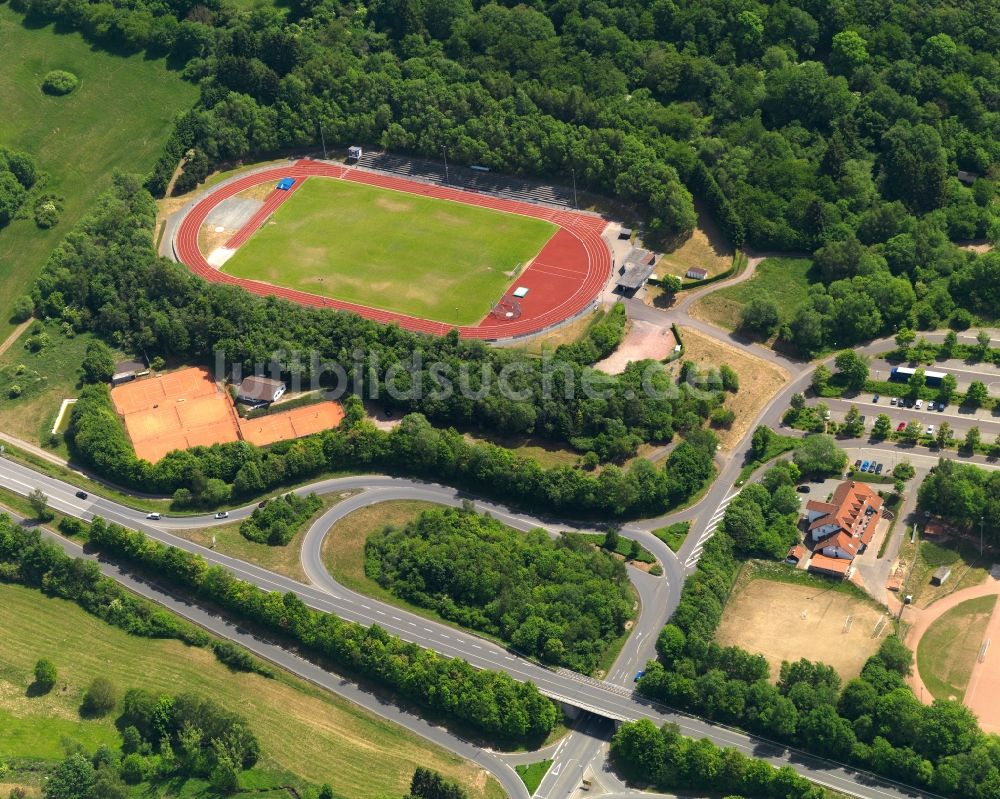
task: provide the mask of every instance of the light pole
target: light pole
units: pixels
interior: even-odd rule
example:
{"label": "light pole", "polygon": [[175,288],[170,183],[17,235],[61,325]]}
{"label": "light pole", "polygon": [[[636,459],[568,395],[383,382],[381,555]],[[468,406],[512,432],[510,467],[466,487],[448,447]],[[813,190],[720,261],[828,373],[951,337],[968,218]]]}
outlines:
{"label": "light pole", "polygon": [[984,548],[984,532],[983,534],[984,526],[984,517],[985,516],[981,515],[980,522],[980,554],[982,558]]}
{"label": "light pole", "polygon": [[578,209],[577,190],[576,186],[575,171],[575,167],[571,167],[572,179],[573,184],[574,206],[575,209]]}
{"label": "light pole", "polygon": [[449,175],[448,170],[447,153],[447,149],[445,145],[442,145],[442,150],[444,159],[445,175],[445,182],[450,185]]}
{"label": "light pole", "polygon": [[319,128],[321,136],[322,148],[323,148],[324,160],[327,160],[327,150],[325,144],[325,138],[321,122],[319,124]]}

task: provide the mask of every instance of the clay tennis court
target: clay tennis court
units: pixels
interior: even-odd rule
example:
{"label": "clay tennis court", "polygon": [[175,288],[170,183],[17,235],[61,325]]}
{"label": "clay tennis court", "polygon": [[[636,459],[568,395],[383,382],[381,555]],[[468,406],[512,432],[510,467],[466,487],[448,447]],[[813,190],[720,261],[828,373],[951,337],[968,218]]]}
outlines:
{"label": "clay tennis court", "polygon": [[345,416],[339,403],[327,401],[253,419],[239,419],[239,430],[243,439],[258,446],[263,446],[282,440],[298,438],[338,426]]}
{"label": "clay tennis court", "polygon": [[208,370],[201,368],[188,368],[117,386],[110,391],[117,412],[122,416],[138,457],[154,464],[172,450],[239,440],[239,433],[232,404],[228,396],[218,389]]}

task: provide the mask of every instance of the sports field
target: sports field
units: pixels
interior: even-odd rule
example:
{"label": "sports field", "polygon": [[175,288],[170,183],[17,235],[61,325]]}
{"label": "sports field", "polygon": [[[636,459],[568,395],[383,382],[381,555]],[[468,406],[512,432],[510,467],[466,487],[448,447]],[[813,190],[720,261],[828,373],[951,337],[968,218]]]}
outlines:
{"label": "sports field", "polygon": [[225,273],[404,314],[457,325],[473,325],[484,317],[514,279],[514,269],[526,267],[558,228],[546,221],[453,202],[382,189],[359,183],[314,177],[306,180],[272,217],[224,266]]}

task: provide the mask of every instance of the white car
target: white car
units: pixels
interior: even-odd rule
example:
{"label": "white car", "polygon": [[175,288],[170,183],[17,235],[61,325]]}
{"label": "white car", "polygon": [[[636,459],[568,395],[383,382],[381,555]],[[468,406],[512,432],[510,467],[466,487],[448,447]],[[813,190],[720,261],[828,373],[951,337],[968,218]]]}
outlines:
{"label": "white car", "polygon": [[146,519],[151,520],[160,520],[162,515],[158,512],[152,512],[146,515]]}
{"label": "white car", "polygon": [[922,406],[922,400],[920,399],[916,399],[914,407],[919,410]]}
{"label": "white car", "polygon": [[929,424],[926,429],[927,436],[928,435],[933,435],[934,433],[935,427],[933,424]]}
{"label": "white car", "polygon": [[224,511],[220,511],[215,514],[214,518],[217,519],[225,519],[229,516],[228,512]]}

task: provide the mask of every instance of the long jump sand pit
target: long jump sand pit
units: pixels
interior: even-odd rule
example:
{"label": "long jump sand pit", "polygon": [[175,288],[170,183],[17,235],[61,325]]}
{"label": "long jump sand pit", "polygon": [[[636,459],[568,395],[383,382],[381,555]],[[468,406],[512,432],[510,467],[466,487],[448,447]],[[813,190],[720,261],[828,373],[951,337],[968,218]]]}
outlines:
{"label": "long jump sand pit", "polygon": [[763,655],[770,665],[772,681],[777,680],[782,660],[795,661],[802,657],[832,665],[844,680],[858,676],[867,658],[876,652],[889,627],[884,623],[877,638],[872,634],[885,614],[866,602],[827,588],[790,584],[757,578],[737,589],[727,604],[716,637],[717,642],[722,646],[736,645],[751,652]]}
{"label": "long jump sand pit", "polygon": [[189,368],[117,386],[110,391],[117,412],[122,416],[138,457],[155,463],[172,450],[235,441],[240,439],[234,411],[227,395],[217,387],[208,370],[203,368]]}
{"label": "long jump sand pit", "polygon": [[297,438],[337,427],[344,418],[344,413],[340,404],[332,401],[326,401],[252,419],[239,419],[239,429],[243,439],[258,446],[263,446],[282,440]]}

